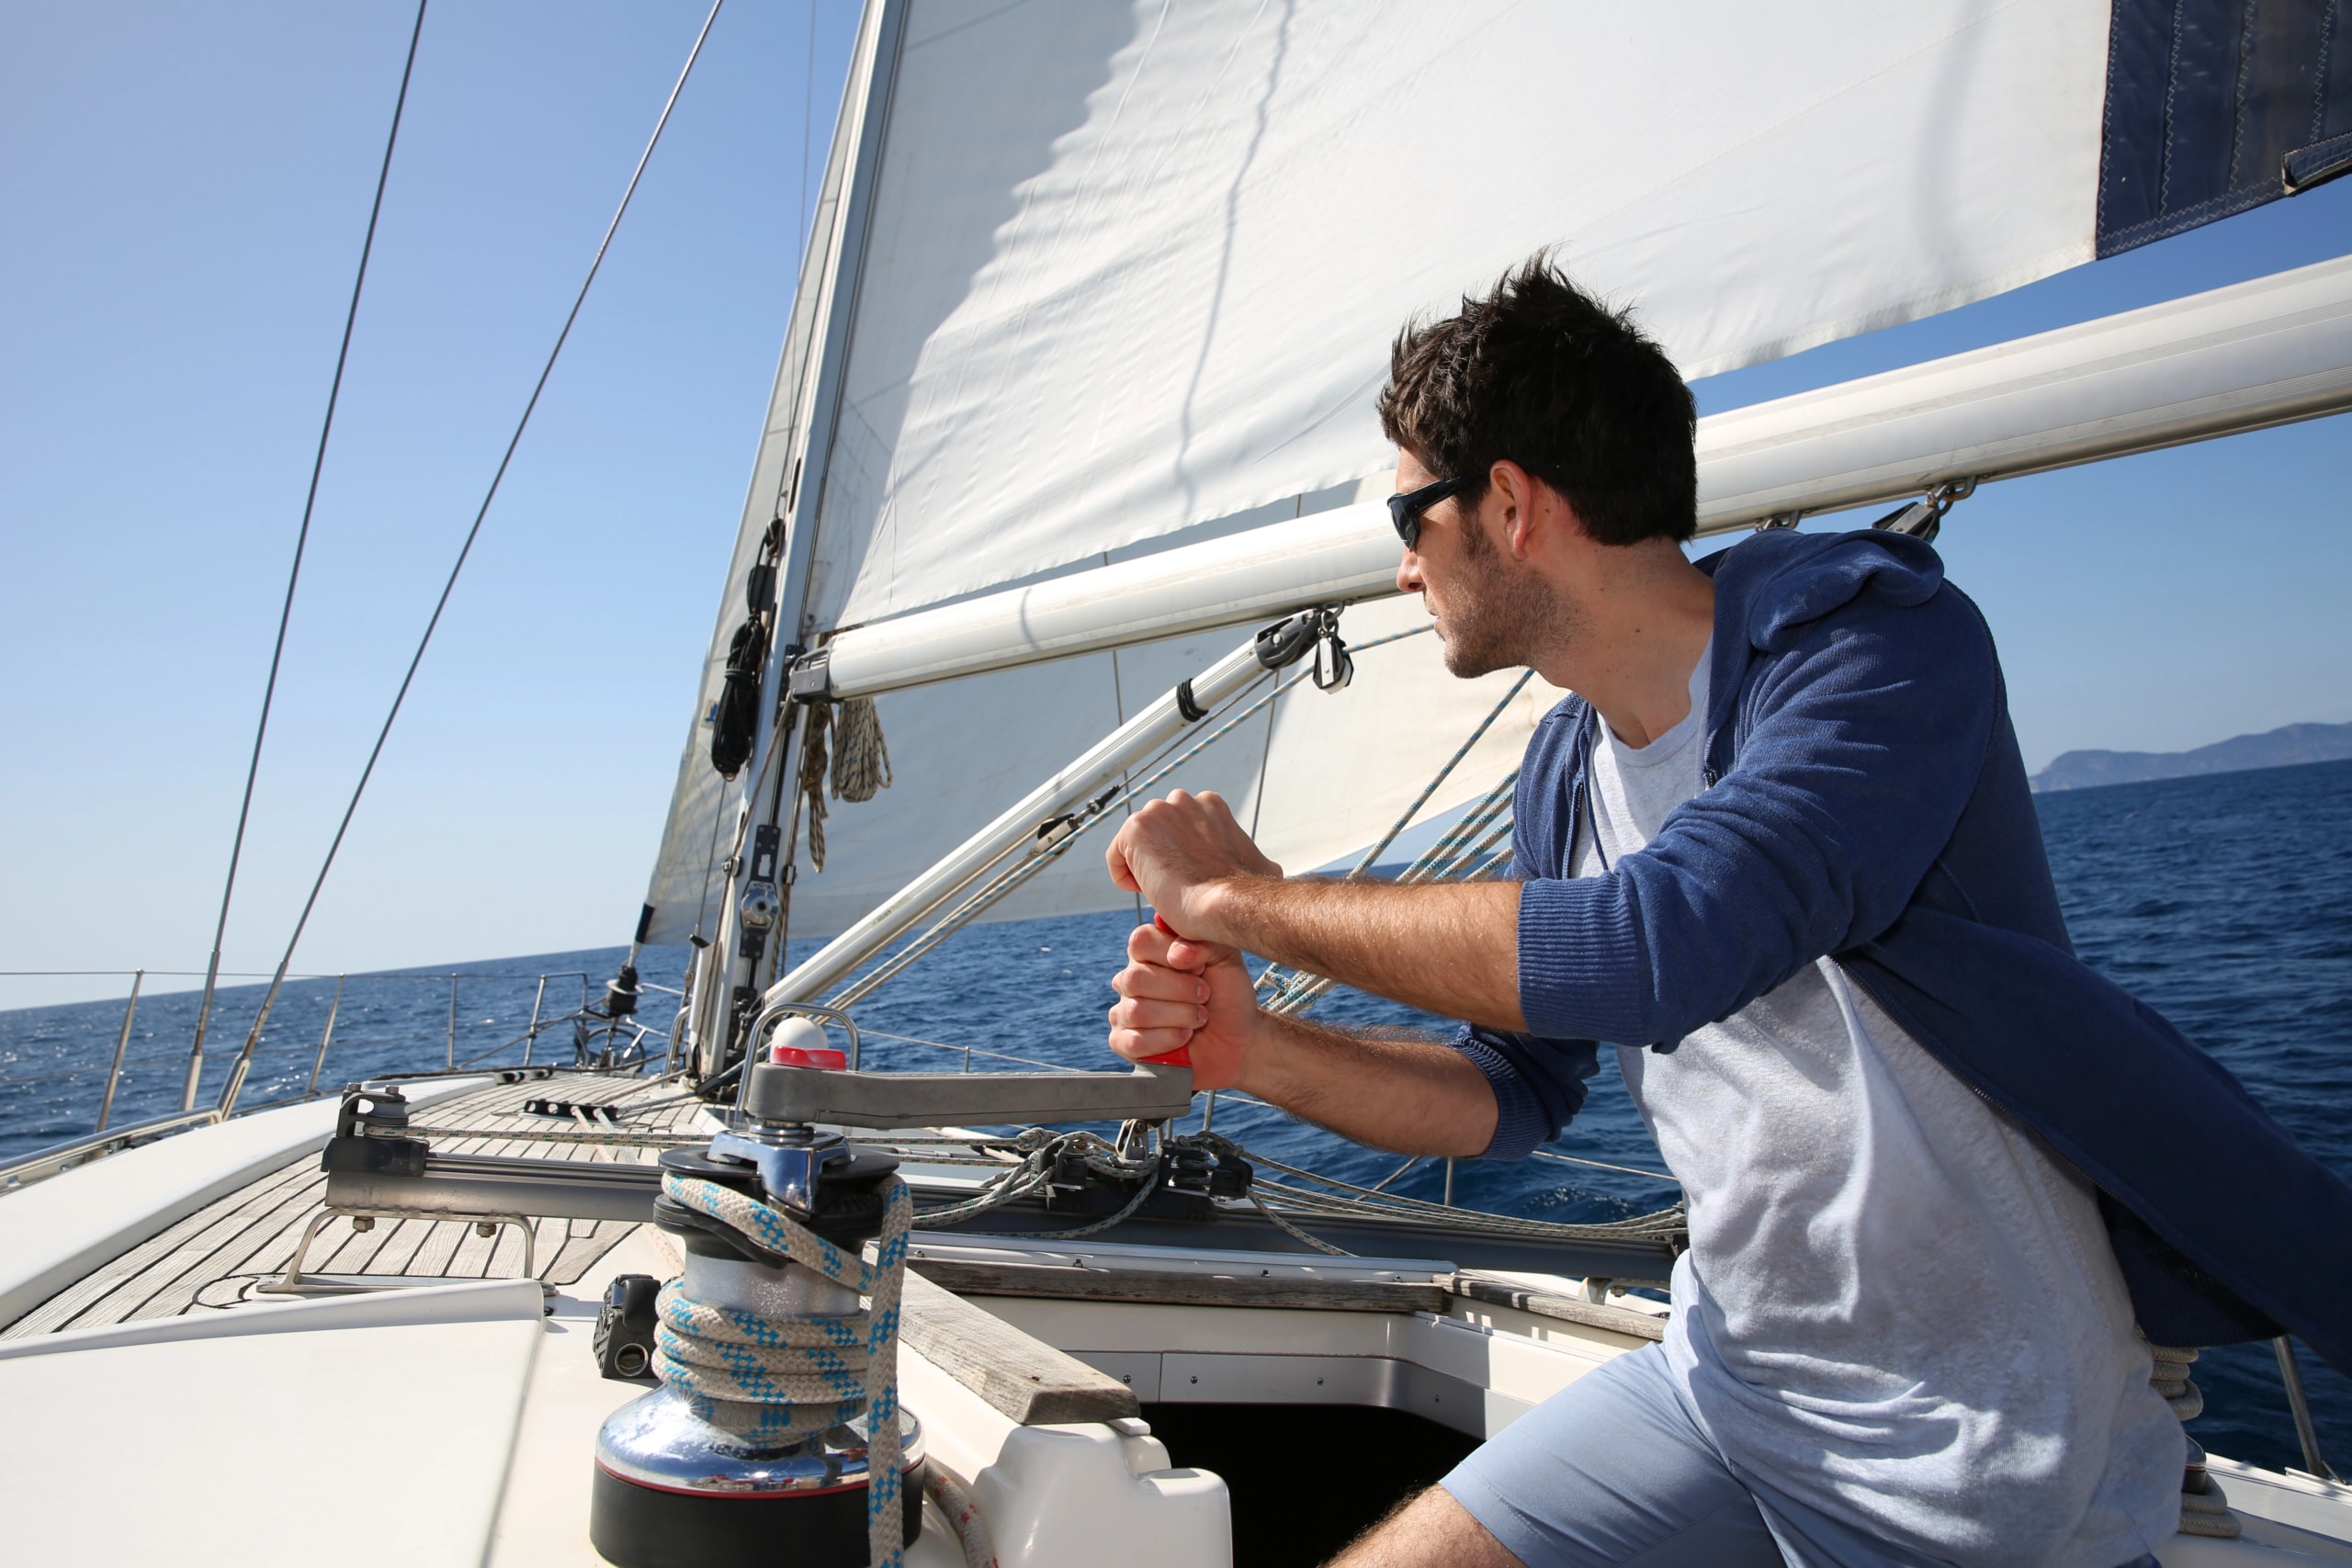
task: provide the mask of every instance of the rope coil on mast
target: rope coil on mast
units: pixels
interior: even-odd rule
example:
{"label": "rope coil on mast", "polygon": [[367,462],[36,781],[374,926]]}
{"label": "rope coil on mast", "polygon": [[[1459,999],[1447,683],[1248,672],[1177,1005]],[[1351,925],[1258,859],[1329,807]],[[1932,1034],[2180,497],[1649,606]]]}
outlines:
{"label": "rope coil on mast", "polygon": [[874,700],[863,696],[803,702],[808,710],[797,786],[806,804],[811,863],[821,874],[826,861],[825,828],[828,775],[831,799],[864,804],[894,782],[887,747]]}
{"label": "rope coil on mast", "polygon": [[857,804],[870,800],[878,790],[890,787],[892,781],[891,766],[876,705],[871,697],[852,697],[838,704],[833,721],[835,754],[831,771],[831,793],[835,798]]}
{"label": "rope coil on mast", "polygon": [[829,739],[830,703],[811,703],[805,716],[797,791],[806,806],[796,810],[796,819],[806,812],[808,853],[813,868],[821,874],[826,863],[827,849],[824,827],[827,812],[824,785],[829,761]]}

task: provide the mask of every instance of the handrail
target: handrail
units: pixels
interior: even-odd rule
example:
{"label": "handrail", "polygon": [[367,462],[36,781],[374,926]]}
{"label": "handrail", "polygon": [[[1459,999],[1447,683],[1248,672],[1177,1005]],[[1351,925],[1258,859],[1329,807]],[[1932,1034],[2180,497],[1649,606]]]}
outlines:
{"label": "handrail", "polygon": [[0,1192],[10,1190],[141,1142],[220,1120],[215,1109],[208,1108],[191,1111],[175,1111],[51,1145],[0,1168]]}

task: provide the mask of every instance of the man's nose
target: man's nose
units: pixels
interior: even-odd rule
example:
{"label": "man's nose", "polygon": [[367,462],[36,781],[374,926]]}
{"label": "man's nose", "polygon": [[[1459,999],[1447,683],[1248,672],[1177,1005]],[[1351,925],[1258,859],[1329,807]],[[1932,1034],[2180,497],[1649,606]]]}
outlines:
{"label": "man's nose", "polygon": [[1422,590],[1420,565],[1417,553],[1408,547],[1401,558],[1394,581],[1398,592],[1405,594],[1416,593]]}

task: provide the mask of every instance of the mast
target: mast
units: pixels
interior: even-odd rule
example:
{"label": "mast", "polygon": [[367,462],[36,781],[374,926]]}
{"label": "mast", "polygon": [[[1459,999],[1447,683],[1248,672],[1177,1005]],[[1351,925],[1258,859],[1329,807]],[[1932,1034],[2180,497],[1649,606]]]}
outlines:
{"label": "mast", "polygon": [[870,0],[861,24],[859,56],[842,122],[851,132],[846,185],[827,239],[818,326],[802,369],[800,414],[775,514],[786,528],[767,658],[762,674],[752,749],[734,809],[733,853],[728,858],[713,971],[727,977],[696,998],[695,1039],[717,1044],[708,1065],[718,1066],[757,1002],[759,982],[772,973],[787,938],[790,865],[781,856],[780,808],[795,773],[797,708],[784,702],[786,672],[814,631],[808,619],[810,566],[867,234],[906,10],[906,0]]}

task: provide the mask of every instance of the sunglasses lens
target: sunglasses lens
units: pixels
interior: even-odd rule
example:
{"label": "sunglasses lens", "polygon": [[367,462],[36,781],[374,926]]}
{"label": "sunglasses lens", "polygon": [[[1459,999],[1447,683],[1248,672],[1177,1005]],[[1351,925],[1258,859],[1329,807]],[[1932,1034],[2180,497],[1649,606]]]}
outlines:
{"label": "sunglasses lens", "polygon": [[1400,494],[1388,497],[1388,504],[1394,527],[1408,549],[1417,546],[1420,520],[1409,504],[1409,497]]}

